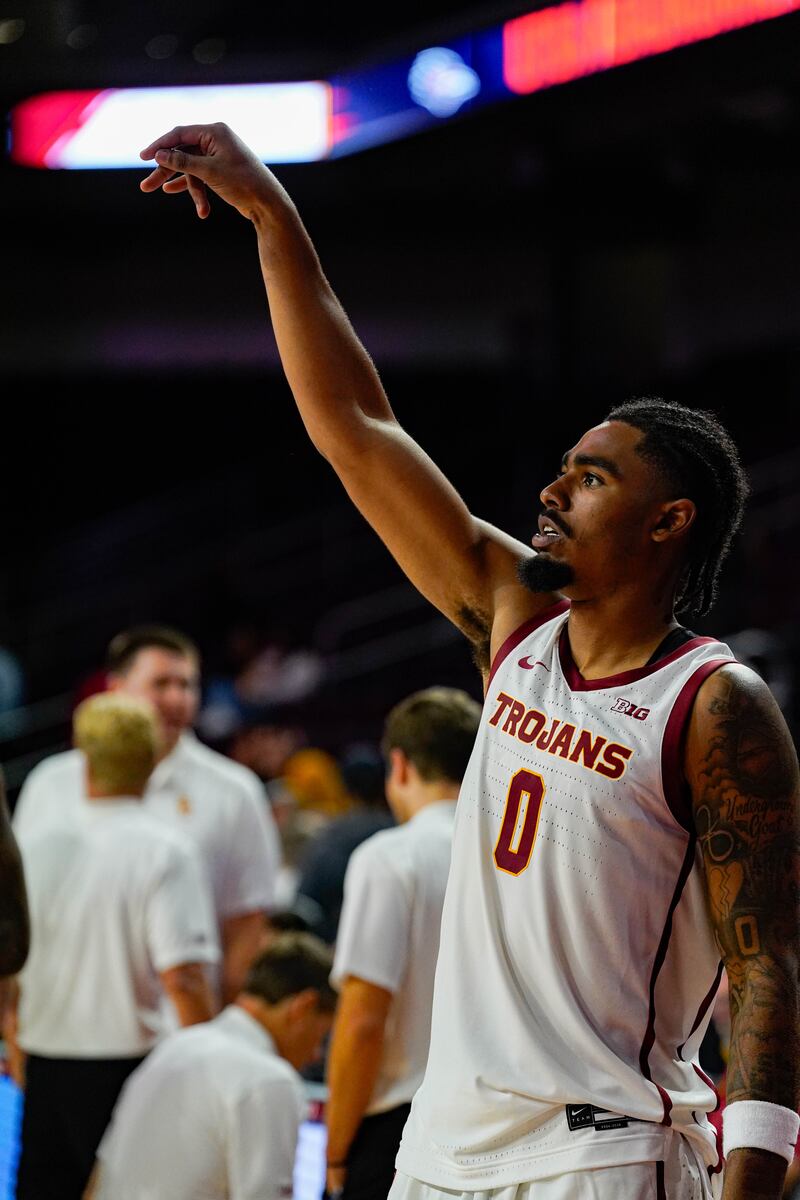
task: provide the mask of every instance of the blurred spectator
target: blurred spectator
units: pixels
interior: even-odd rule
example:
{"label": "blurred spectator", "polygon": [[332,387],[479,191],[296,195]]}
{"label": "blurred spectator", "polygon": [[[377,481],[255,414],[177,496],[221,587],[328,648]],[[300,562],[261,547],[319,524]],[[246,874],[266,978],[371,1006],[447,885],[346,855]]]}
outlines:
{"label": "blurred spectator", "polygon": [[[156,710],[159,726],[160,757],[144,798],[147,809],[153,815],[189,836],[196,843],[210,879],[223,947],[222,1000],[236,995],[260,944],[264,912],[270,907],[280,860],[279,840],[263,786],[254,774],[201,744],[191,731],[199,695],[199,652],[187,636],[163,626],[144,626],[118,634],[109,647],[107,668],[109,688],[148,701]],[[79,750],[74,750],[46,759],[30,773],[19,796],[13,822],[19,835],[44,828],[79,810],[84,794],[84,762]]]}
{"label": "blurred spectator", "polygon": [[158,735],[155,715],[149,707],[129,697],[107,694],[86,700],[75,713],[74,736],[86,763],[86,795],[60,819],[26,828],[19,837],[30,897],[32,951],[19,980],[18,1042],[27,1056],[21,1154],[16,1195],[22,1200],[80,1200],[92,1169],[95,1153],[122,1085],[152,1047],[160,1030],[161,987],[169,995],[182,1025],[209,1020],[213,1003],[204,968],[219,957],[210,892],[195,848],[188,839],[152,817],[141,802],[157,757]]}
{"label": "blurred spectator", "polygon": [[356,849],[347,868],[344,900],[331,979],[341,995],[328,1058],[329,1099],[326,1116],[328,1131],[328,1192],[340,1191],[341,1200],[384,1200],[391,1186],[395,1160],[413,1096],[422,1081],[429,1050],[434,979],[458,792],[473,749],[482,707],[463,691],[440,687],[418,692],[396,706],[387,717],[383,746],[389,768],[385,790],[399,827],[377,833]]}
{"label": "blurred spectator", "polygon": [[352,799],[348,794],[342,774],[336,759],[326,751],[310,748],[299,750],[285,763],[282,780],[294,797],[298,808],[306,809],[325,817],[338,817],[352,805]]}
{"label": "blurred spectator", "polygon": [[385,784],[385,765],[378,751],[365,745],[352,748],[344,757],[341,767],[343,785],[353,804],[351,811],[339,816],[313,838],[306,849],[301,868],[296,901],[306,919],[313,919],[313,929],[325,940],[331,943],[335,941],[343,899],[345,874],[351,854],[366,839],[394,823],[386,803]]}
{"label": "blurred spectator", "polygon": [[230,1198],[274,1198],[291,1196],[296,1143],[306,1103],[298,1070],[321,1054],[321,1042],[330,1027],[336,998],[327,980],[332,965],[328,949],[307,934],[284,934],[253,963],[241,995],[213,1021],[205,1026],[171,1035],[128,1081],[98,1152],[98,1181],[85,1200],[143,1200],[169,1195],[170,1200],[226,1200]]}
{"label": "blurred spectator", "polygon": [[246,704],[259,708],[297,702],[305,699],[315,691],[321,682],[323,674],[322,660],[315,651],[304,647],[293,648],[273,644],[264,646],[256,657],[240,675],[236,682],[237,691]]}
{"label": "blurred spectator", "polygon": [[269,781],[283,776],[288,761],[299,751],[306,746],[307,738],[304,730],[296,726],[257,723],[243,728],[236,734],[230,745],[231,757],[237,762],[250,769],[263,780]]}
{"label": "blurred spectator", "polygon": [[198,723],[203,735],[215,742],[232,737],[244,726],[259,721],[267,710],[305,700],[316,691],[323,677],[323,663],[319,655],[308,647],[292,646],[289,637],[274,634],[268,638],[263,637],[252,624],[242,624],[232,628],[226,639],[226,660],[221,670],[211,675],[206,686],[205,700]]}

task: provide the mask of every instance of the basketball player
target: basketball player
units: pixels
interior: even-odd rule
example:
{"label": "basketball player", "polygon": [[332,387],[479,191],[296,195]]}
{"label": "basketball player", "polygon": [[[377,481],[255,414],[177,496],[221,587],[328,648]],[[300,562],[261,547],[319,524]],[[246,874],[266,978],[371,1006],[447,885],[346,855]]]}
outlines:
{"label": "basketball player", "polygon": [[722,1164],[706,1118],[716,1099],[696,1060],[723,961],[731,982],[732,1030],[724,1136],[727,1161],[723,1200],[777,1200],[798,1130],[798,769],[790,736],[768,688],[715,640],[695,637],[677,623],[675,612],[705,613],[713,602],[719,570],[740,521],[746,485],[735,447],[714,417],[656,400],[620,405],[567,450],[555,479],[543,489],[533,551],[471,515],[459,495],[396,421],[372,364],[329,286],[295,208],[276,179],[224,125],[174,128],[141,153],[158,164],[141,189],[189,192],[200,218],[209,214],[206,184],[253,223],[281,360],[310,436],[411,579],[468,637],[485,663],[486,705],[476,746],[460,795],[434,999],[430,1059],[404,1134],[391,1200],[434,1200],[461,1194],[537,1200],[693,1200],[710,1195],[709,1175]]}

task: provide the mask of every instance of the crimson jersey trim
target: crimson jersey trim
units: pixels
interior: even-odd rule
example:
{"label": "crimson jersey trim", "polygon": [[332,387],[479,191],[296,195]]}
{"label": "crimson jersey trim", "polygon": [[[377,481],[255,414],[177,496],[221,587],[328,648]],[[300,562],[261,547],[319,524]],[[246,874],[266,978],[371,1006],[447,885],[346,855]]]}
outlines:
{"label": "crimson jersey trim", "polygon": [[651,675],[703,645],[715,643],[717,639],[698,636],[686,642],[670,654],[649,665],[615,675],[597,679],[586,680],[581,675],[573,659],[566,625],[559,638],[559,654],[563,675],[571,691],[584,692],[618,687],[638,681]]}
{"label": "crimson jersey trim", "polygon": [[486,685],[487,692],[500,666],[518,645],[528,636],[541,626],[568,611],[570,606],[568,600],[562,600],[546,608],[534,617],[525,622],[512,633],[501,645],[492,661],[490,673]]}
{"label": "crimson jersey trim", "polygon": [[[662,743],[661,764],[662,786],[667,805],[676,821],[688,832],[693,832],[693,823],[691,815],[691,797],[684,771],[684,754],[691,712],[699,689],[708,677],[723,666],[736,662],[730,657],[711,661],[699,666],[686,682],[674,703],[666,724]],[[702,639],[707,643],[715,639]]]}
{"label": "crimson jersey trim", "polygon": [[662,1125],[671,1126],[670,1112],[672,1108],[672,1101],[667,1091],[653,1080],[649,1062],[649,1056],[655,1041],[655,1025],[656,1017],[655,994],[657,981],[666,958],[673,927],[673,918],[693,866],[696,841],[695,835],[690,835],[686,851],[667,915],[664,927],[653,965],[650,982],[649,1016],[639,1056],[640,1069],[645,1078],[654,1083],[661,1097],[663,1108]]}

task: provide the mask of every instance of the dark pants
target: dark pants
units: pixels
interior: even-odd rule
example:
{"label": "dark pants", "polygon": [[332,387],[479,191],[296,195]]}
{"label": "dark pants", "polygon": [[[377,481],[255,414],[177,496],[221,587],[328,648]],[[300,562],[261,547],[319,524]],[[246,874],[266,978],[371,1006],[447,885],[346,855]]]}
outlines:
{"label": "dark pants", "polygon": [[22,1130],[22,1146],[17,1179],[16,1200],[80,1200],[93,1168],[96,1150],[108,1124],[116,1101],[127,1078],[144,1059],[57,1059],[30,1055],[27,1060]]}
{"label": "dark pants", "polygon": [[410,1111],[410,1104],[405,1104],[386,1112],[364,1118],[352,1143],[348,1157],[346,1177],[342,1200],[385,1200],[393,1182],[395,1171],[395,1162],[401,1139],[402,1132]]}

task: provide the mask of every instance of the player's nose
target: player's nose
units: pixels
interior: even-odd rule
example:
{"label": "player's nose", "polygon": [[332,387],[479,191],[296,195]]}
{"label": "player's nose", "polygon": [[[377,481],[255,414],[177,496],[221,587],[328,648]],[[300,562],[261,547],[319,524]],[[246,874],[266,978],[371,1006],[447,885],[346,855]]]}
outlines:
{"label": "player's nose", "polygon": [[539,495],[540,501],[545,508],[552,508],[562,510],[569,508],[569,496],[568,491],[563,481],[562,477],[558,477],[543,488]]}

